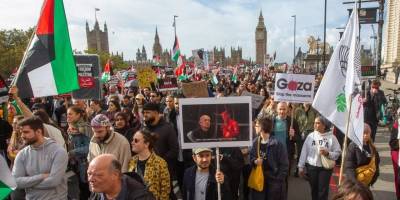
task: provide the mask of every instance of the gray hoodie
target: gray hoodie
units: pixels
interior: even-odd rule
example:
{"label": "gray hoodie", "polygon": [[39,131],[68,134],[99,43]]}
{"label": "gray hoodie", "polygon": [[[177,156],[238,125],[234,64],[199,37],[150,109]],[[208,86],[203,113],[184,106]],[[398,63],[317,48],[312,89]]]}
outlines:
{"label": "gray hoodie", "polygon": [[[26,193],[26,199],[28,200],[32,199],[49,200],[62,200],[67,199],[67,179],[65,176],[68,160],[68,156],[66,150],[51,139],[45,138],[45,143],[38,147],[34,147],[30,145],[24,148],[17,154],[12,172],[12,174],[16,180],[17,186],[20,189],[25,189]],[[47,173],[50,175],[47,178],[43,178],[43,174]]]}
{"label": "gray hoodie", "polygon": [[322,134],[316,131],[314,131],[308,135],[303,145],[298,165],[299,168],[302,169],[304,168],[306,163],[307,163],[313,166],[322,167],[321,159],[321,155],[319,153],[319,148],[326,148],[329,152],[328,158],[332,160],[337,160],[341,153],[341,148],[335,135],[333,135],[331,131]]}

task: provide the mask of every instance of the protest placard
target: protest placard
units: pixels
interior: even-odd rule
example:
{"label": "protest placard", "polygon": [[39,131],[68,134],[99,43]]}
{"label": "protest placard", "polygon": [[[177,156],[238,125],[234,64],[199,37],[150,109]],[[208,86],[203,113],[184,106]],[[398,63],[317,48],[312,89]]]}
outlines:
{"label": "protest placard", "polygon": [[247,96],[240,97],[208,98],[189,98],[179,99],[179,103],[181,116],[178,123],[179,129],[179,134],[180,143],[184,149],[203,147],[231,147],[250,146],[252,141],[252,120],[251,97]]}
{"label": "protest placard", "polygon": [[147,66],[145,67],[138,67],[136,70],[137,74],[137,78],[139,85],[140,88],[151,87],[151,83],[155,83],[157,80],[157,75],[154,70],[153,70],[151,66]]}
{"label": "protest placard", "polygon": [[72,97],[75,99],[93,99],[100,100],[102,96],[101,93],[101,85],[99,77],[100,75],[100,70],[99,59],[98,55],[75,55],[76,66],[77,70],[78,78],[80,89],[72,92]]}
{"label": "protest placard", "polygon": [[196,81],[198,82],[182,83],[182,89],[184,96],[188,98],[205,97],[209,97],[207,86],[207,82],[205,81]]}
{"label": "protest placard", "polygon": [[314,86],[315,76],[313,75],[295,74],[277,73],[275,80],[275,91],[274,95],[275,101],[279,101],[297,103],[310,103],[313,101],[314,93]]}
{"label": "protest placard", "polygon": [[160,79],[158,79],[158,90],[161,91],[177,90],[178,88],[177,78],[174,76],[165,76],[164,78]]}
{"label": "protest placard", "polygon": [[241,95],[242,96],[250,96],[252,100],[252,108],[254,109],[258,109],[261,105],[262,104],[263,104],[265,97],[260,95],[255,94],[245,91],[243,91]]}

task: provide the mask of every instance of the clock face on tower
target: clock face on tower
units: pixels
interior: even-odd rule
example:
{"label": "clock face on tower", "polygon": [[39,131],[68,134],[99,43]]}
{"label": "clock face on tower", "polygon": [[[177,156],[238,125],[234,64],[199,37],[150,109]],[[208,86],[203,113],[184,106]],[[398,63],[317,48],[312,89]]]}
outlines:
{"label": "clock face on tower", "polygon": [[259,32],[257,33],[256,34],[256,39],[259,40],[265,39],[263,37],[263,34],[260,32]]}

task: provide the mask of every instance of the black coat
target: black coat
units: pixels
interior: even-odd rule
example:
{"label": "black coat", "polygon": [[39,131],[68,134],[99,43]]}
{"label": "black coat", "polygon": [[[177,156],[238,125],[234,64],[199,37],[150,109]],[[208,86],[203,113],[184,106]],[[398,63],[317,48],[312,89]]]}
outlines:
{"label": "black coat", "polygon": [[154,147],[156,154],[163,158],[168,164],[168,166],[170,170],[170,172],[172,171],[178,156],[178,142],[177,135],[174,128],[162,118],[161,117],[157,125],[153,126],[146,126],[150,131],[156,133],[158,137]]}
{"label": "black coat", "polygon": [[[195,194],[196,177],[197,165],[195,165],[185,170],[183,181],[183,185],[182,192],[183,200],[194,200]],[[209,177],[207,182],[206,193],[206,200],[217,200],[218,198],[217,183],[215,177],[215,170],[211,165],[209,169]],[[221,199],[224,200],[231,200],[232,198],[229,186],[229,183],[228,178],[226,174],[224,174],[224,182],[221,186]]]}
{"label": "black coat", "polygon": [[[289,162],[286,149],[282,143],[280,143],[275,137],[271,136],[268,143],[266,144],[266,148],[264,151],[263,147],[260,147],[260,155],[266,155],[266,163],[264,159],[263,168],[264,176],[267,177],[267,180],[273,180],[284,181],[288,175],[289,167]],[[250,158],[251,166],[254,167],[256,166],[254,162],[257,159],[258,155],[257,151],[258,147],[258,136],[253,141],[253,143],[250,152]]]}
{"label": "black coat", "polygon": [[12,126],[5,120],[1,118],[0,119],[0,150],[7,150],[7,140],[10,139],[11,135],[11,134],[13,130]]}
{"label": "black coat", "polygon": [[381,117],[380,114],[380,109],[381,105],[388,103],[384,95],[383,91],[379,90],[378,89],[378,93],[372,96],[370,91],[367,92],[366,101],[363,105],[364,105],[364,121],[369,124],[373,126],[377,125],[378,122]]}
{"label": "black coat", "polygon": [[375,152],[375,160],[376,172],[370,184],[371,185],[373,185],[376,181],[379,175],[379,167],[380,159],[379,154],[376,150],[374,146],[372,150],[368,145],[364,145],[363,149],[365,150],[361,151],[355,143],[351,142],[349,146],[348,147],[347,153],[345,161],[345,171],[346,177],[354,181],[356,181],[356,177],[355,172],[356,168],[357,168],[364,165],[368,165],[371,161],[371,157],[367,157],[367,153],[366,152],[364,152],[368,150],[371,154],[374,150]]}
{"label": "black coat", "polygon": [[[130,177],[127,175],[123,175],[122,180],[121,190],[125,190],[126,194],[125,198],[118,198],[115,200],[155,200],[154,196],[148,190],[143,184]],[[90,200],[102,200],[102,195],[99,193],[92,193],[92,194],[89,199]]]}

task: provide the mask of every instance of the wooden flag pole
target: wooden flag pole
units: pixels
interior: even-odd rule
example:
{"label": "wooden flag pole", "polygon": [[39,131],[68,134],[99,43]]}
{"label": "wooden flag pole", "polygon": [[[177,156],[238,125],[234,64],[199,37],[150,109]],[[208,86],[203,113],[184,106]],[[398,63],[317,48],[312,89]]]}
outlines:
{"label": "wooden flag pole", "polygon": [[342,157],[340,169],[339,180],[339,186],[341,185],[343,177],[344,164],[347,148],[348,135],[349,129],[350,117],[352,108],[352,104],[353,98],[350,97],[349,101],[350,105],[347,118],[346,127],[345,137],[342,152]]}
{"label": "wooden flag pole", "polygon": [[[220,170],[220,160],[219,153],[219,149],[217,146],[216,150],[216,154],[217,168],[217,172],[221,171]],[[221,200],[221,185],[218,181],[217,185],[218,199],[219,200]]]}

